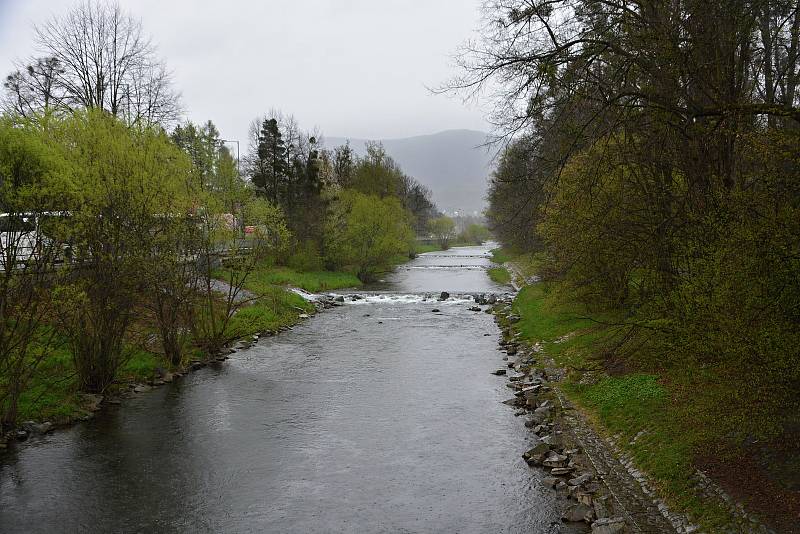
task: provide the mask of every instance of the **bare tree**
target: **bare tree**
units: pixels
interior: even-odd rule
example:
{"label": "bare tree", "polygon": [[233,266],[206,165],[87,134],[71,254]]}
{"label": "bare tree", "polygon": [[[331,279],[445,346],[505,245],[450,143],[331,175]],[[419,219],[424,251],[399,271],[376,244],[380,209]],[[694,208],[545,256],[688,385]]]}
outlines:
{"label": "bare tree", "polygon": [[35,28],[35,41],[44,59],[34,59],[7,78],[5,85],[8,93],[6,107],[23,115],[44,111],[54,107],[65,109],[95,108],[102,109],[132,124],[142,123],[167,125],[177,121],[181,112],[179,96],[172,87],[170,74],[161,60],[156,57],[155,48],[142,29],[141,22],[124,12],[118,4],[99,1],[84,1],[62,16],[58,16]]}

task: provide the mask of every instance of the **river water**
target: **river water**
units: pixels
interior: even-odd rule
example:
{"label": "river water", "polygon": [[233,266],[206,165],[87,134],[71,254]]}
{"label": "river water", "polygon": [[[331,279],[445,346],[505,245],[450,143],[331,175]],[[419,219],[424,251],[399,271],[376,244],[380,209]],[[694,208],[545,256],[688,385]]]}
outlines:
{"label": "river water", "polygon": [[399,268],[363,300],[325,311],[280,336],[265,338],[249,350],[240,351],[219,368],[205,368],[174,383],[125,401],[123,406],[105,408],[93,421],[37,438],[0,456],[0,532],[375,532],[546,533],[560,530],[555,496],[541,485],[542,472],[528,468],[520,456],[532,439],[511,408],[500,403],[511,396],[504,379],[489,374],[503,363],[497,347],[498,331],[491,315],[467,310],[473,303],[462,298],[423,300],[425,292],[506,292],[488,279],[484,269],[489,263],[487,247],[465,247],[424,255]]}

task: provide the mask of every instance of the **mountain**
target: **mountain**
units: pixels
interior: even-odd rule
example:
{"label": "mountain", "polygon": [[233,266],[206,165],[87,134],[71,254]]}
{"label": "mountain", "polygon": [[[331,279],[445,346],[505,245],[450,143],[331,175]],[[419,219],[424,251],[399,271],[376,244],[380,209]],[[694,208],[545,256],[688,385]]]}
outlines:
{"label": "mountain", "polygon": [[[431,189],[433,198],[439,209],[451,213],[456,210],[468,213],[481,212],[484,208],[489,175],[491,174],[493,152],[482,144],[486,143],[487,133],[470,130],[446,130],[438,133],[405,138],[376,140],[382,143],[387,153],[399,164],[403,171]],[[364,154],[367,140],[350,138],[350,145],[359,156]],[[344,144],[348,138],[338,137],[324,137],[325,147],[332,148]]]}

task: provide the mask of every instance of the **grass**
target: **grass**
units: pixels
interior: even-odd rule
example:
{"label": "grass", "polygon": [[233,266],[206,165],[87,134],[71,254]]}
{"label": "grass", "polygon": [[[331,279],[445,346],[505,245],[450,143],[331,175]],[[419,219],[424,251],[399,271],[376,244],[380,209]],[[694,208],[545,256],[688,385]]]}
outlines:
{"label": "grass", "polygon": [[495,282],[503,285],[511,283],[511,276],[509,272],[506,268],[502,267],[492,267],[494,268],[489,268],[487,272],[490,279]]}
{"label": "grass", "polygon": [[361,282],[355,275],[345,272],[320,271],[312,272],[300,272],[287,267],[278,267],[265,264],[260,266],[249,276],[247,285],[249,289],[254,290],[263,289],[270,285],[291,286],[300,288],[313,293],[361,286]]}
{"label": "grass", "polygon": [[516,255],[510,248],[506,247],[499,247],[491,251],[491,258],[493,262],[499,265],[507,262],[512,260]]}
{"label": "grass", "polygon": [[576,304],[565,304],[553,283],[538,283],[521,289],[512,308],[521,317],[516,327],[524,338],[532,342],[542,342],[546,354],[560,367],[567,369],[567,377],[558,387],[575,403],[602,432],[615,438],[618,445],[633,457],[638,467],[648,473],[655,482],[663,495],[674,508],[688,513],[705,528],[712,530],[722,528],[728,518],[727,512],[716,503],[703,498],[693,490],[694,459],[710,441],[721,437],[708,415],[720,398],[720,390],[714,392],[712,377],[706,377],[708,389],[686,397],[685,393],[690,384],[696,385],[699,374],[680,370],[638,366],[635,361],[627,363],[621,371],[608,372],[606,359],[602,357],[617,332],[613,325],[620,319],[612,313],[594,313],[589,320],[587,310]]}

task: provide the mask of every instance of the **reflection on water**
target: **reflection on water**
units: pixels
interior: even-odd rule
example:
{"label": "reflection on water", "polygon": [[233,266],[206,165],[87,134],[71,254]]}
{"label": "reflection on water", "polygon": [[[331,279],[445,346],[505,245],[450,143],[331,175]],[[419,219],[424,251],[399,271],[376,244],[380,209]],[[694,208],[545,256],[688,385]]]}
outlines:
{"label": "reflection on water", "polygon": [[509,396],[503,380],[489,374],[500,362],[495,328],[491,315],[469,311],[472,300],[461,296],[439,303],[438,292],[504,292],[479,269],[417,269],[427,265],[488,265],[487,248],[470,247],[421,257],[380,284],[392,294],[361,293],[364,298],[322,313],[282,336],[264,339],[217,369],[209,368],[101,413],[94,421],[52,434],[0,456],[0,532],[420,532],[556,532],[560,529],[552,495],[539,484],[540,473],[528,468],[520,457],[529,440],[523,426],[501,402]]}

